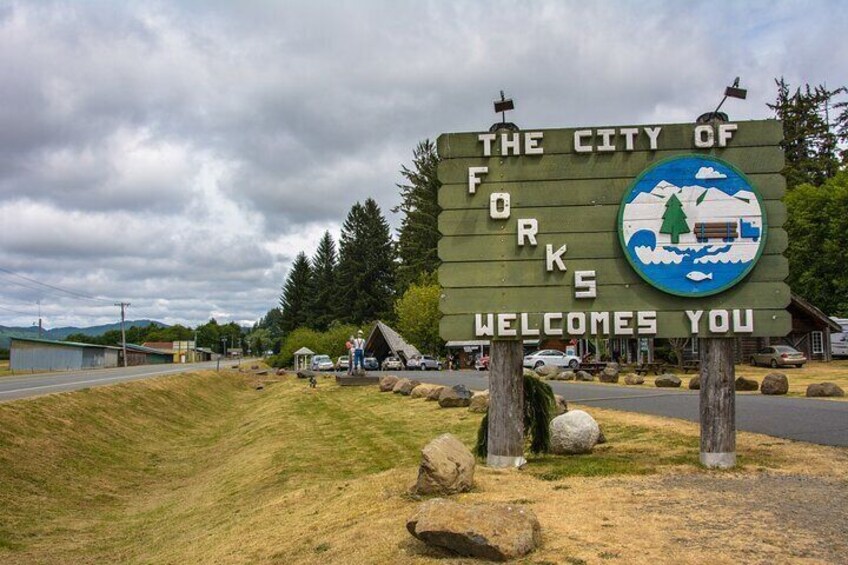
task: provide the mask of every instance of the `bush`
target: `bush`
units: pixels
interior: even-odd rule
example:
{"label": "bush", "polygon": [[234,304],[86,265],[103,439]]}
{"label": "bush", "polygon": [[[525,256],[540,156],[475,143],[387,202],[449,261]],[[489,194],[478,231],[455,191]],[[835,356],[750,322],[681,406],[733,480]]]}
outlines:
{"label": "bush", "polygon": [[9,360],[10,358],[10,352],[8,349],[0,348],[0,360]]}
{"label": "bush", "polygon": [[321,332],[308,328],[299,328],[289,333],[282,342],[279,353],[268,360],[273,367],[291,367],[294,362],[294,352],[303,347],[307,347],[315,353],[329,355],[334,362],[340,356],[348,354],[345,345],[351,335],[355,335],[360,328],[354,325],[334,324],[325,332]]}

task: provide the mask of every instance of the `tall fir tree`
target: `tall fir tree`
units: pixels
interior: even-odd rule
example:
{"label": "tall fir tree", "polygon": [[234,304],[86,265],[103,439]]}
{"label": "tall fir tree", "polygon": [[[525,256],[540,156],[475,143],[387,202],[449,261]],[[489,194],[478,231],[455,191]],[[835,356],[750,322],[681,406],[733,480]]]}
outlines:
{"label": "tall fir tree", "polygon": [[[783,173],[790,189],[805,183],[820,185],[826,180],[833,177],[839,169],[839,154],[838,139],[848,140],[848,114],[844,113],[835,115],[835,120],[831,121],[831,107],[835,112],[845,107],[844,102],[834,103],[834,97],[847,91],[843,86],[832,91],[821,85],[812,87],[808,84],[793,91],[785,79],[775,79],[778,91],[775,103],[767,105],[783,123],[784,137],[781,145],[784,150],[786,161]],[[842,157],[848,157],[844,151]]]}
{"label": "tall fir tree", "polygon": [[357,202],[351,209],[342,227],[339,255],[338,278],[340,319],[357,325],[392,316],[396,265],[394,244],[391,238],[389,225],[375,201],[369,198],[364,205]]}
{"label": "tall fir tree", "polygon": [[440,263],[437,250],[439,235],[437,219],[440,209],[438,202],[438,191],[441,184],[436,173],[439,160],[434,142],[427,139],[418,143],[413,152],[412,169],[402,165],[401,174],[406,180],[408,184],[398,184],[402,200],[400,205],[391,210],[396,213],[400,212],[404,215],[398,233],[398,242],[397,246],[400,263],[397,269],[399,294],[424,275],[435,273]]}
{"label": "tall fir tree", "polygon": [[309,300],[311,289],[312,270],[308,259],[302,251],[297,256],[284,284],[280,298],[280,307],[282,312],[280,327],[285,335],[297,328],[307,326],[309,322]]}
{"label": "tall fir tree", "polygon": [[326,331],[338,313],[337,300],[337,285],[336,281],[337,257],[335,243],[329,232],[325,232],[319,244],[311,263],[312,269],[312,284],[309,305],[309,314],[310,326],[319,331]]}

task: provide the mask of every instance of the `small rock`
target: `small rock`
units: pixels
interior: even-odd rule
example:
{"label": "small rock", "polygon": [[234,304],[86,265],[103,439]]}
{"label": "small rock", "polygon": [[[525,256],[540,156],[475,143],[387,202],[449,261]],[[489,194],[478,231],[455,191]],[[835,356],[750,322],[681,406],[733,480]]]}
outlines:
{"label": "small rock", "polygon": [[438,401],[440,397],[442,392],[446,387],[438,385],[435,385],[430,391],[427,395],[426,398],[427,401]]}
{"label": "small rock", "polygon": [[564,371],[559,374],[557,380],[568,381],[572,381],[576,379],[576,376],[573,370],[568,370]]}
{"label": "small rock", "polygon": [[735,382],[735,391],[757,391],[759,388],[759,384],[756,380],[747,378],[739,375]]}
{"label": "small rock", "polygon": [[443,408],[458,407],[469,407],[472,397],[472,393],[466,386],[459,384],[449,388],[447,387],[443,388],[439,397],[439,406]]}
{"label": "small rock", "polygon": [[259,365],[252,365],[251,368],[251,370],[257,370],[259,369]]}
{"label": "small rock", "polygon": [[489,394],[490,393],[486,392],[474,394],[472,398],[469,407],[469,411],[473,413],[486,413],[488,408],[489,402]]}
{"label": "small rock", "polygon": [[675,375],[670,373],[666,373],[655,378],[655,387],[660,387],[679,388],[682,383],[680,378]]}
{"label": "small rock", "polygon": [[700,390],[700,375],[696,375],[691,378],[689,382],[688,387],[690,390]]}
{"label": "small rock", "polygon": [[421,384],[419,381],[413,379],[405,378],[400,378],[395,384],[393,388],[393,393],[398,394],[409,396],[413,389]]}
{"label": "small rock", "polygon": [[398,382],[399,378],[394,375],[388,375],[381,378],[379,384],[379,388],[380,392],[392,392],[396,383]]}
{"label": "small rock", "polygon": [[644,376],[634,373],[630,373],[625,376],[624,383],[627,385],[642,385],[645,381]]}
{"label": "small rock", "polygon": [[619,373],[618,369],[614,367],[610,364],[601,371],[599,375],[599,381],[605,383],[618,383],[619,379]]}
{"label": "small rock", "polygon": [[253,374],[258,375],[266,375],[270,372],[266,369],[264,370],[258,370]]}
{"label": "small rock", "polygon": [[312,378],[316,375],[314,372],[310,370],[301,370],[297,372],[297,377],[305,379]]}
{"label": "small rock", "polygon": [[557,366],[553,365],[543,365],[535,369],[536,374],[541,377],[549,377],[557,375],[561,372],[561,368]]}
{"label": "small rock", "polygon": [[407,529],[413,536],[427,544],[447,549],[461,555],[496,561],[507,561],[521,557],[533,551],[541,542],[541,527],[534,513],[528,508],[519,505],[489,504],[461,504],[445,499],[433,499],[423,503],[414,516],[407,521]]}
{"label": "small rock", "polygon": [[587,382],[594,381],[594,376],[588,372],[580,370],[575,373],[576,381],[582,381]]}
{"label": "small rock", "polygon": [[411,390],[410,397],[413,398],[426,398],[430,391],[437,385],[422,383]]}
{"label": "small rock", "polygon": [[807,387],[806,394],[807,397],[844,397],[845,395],[844,390],[834,383],[828,382],[823,382],[825,383],[812,384]]}
{"label": "small rock", "polygon": [[767,395],[783,395],[788,393],[788,379],[785,374],[779,373],[770,373],[764,377],[760,389],[761,393]]}
{"label": "small rock", "polygon": [[281,368],[279,368],[275,371],[275,375],[278,376],[282,376],[286,374],[285,370]]}
{"label": "small rock", "polygon": [[589,453],[598,441],[600,429],[596,421],[587,413],[581,410],[573,410],[554,418],[550,423],[551,441],[551,451],[556,454],[576,454]]}
{"label": "small rock", "polygon": [[555,415],[560,415],[566,413],[568,410],[567,402],[563,396],[555,394],[554,396],[555,402],[554,407],[554,411]]}
{"label": "small rock", "polygon": [[445,495],[468,491],[472,489],[475,467],[475,460],[471,451],[456,437],[446,433],[433,440],[424,447],[417,481],[413,490],[418,494],[426,495],[435,494]]}
{"label": "small rock", "polygon": [[260,383],[255,386],[255,390],[264,390],[264,385]]}

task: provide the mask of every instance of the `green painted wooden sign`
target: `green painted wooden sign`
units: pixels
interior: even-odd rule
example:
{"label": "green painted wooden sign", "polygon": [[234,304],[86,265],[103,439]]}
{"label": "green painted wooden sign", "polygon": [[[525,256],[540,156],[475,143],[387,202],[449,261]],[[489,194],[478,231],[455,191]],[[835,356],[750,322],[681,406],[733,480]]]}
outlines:
{"label": "green painted wooden sign", "polygon": [[789,333],[787,262],[782,255],[786,248],[783,165],[781,122],[768,120],[717,124],[686,124],[444,134],[438,139],[440,190],[440,282],[443,286],[441,335],[448,341],[486,338],[595,337],[779,336]]}

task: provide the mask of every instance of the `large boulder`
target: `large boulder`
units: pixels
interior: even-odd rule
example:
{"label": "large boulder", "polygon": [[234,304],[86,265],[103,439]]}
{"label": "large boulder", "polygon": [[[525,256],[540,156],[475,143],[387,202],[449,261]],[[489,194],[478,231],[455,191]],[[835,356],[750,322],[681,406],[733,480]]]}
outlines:
{"label": "large boulder", "polygon": [[468,388],[461,384],[457,384],[450,388],[446,387],[442,390],[439,399],[439,406],[443,408],[458,407],[469,407],[473,394]]}
{"label": "large boulder", "polygon": [[392,392],[395,385],[399,380],[398,376],[392,375],[387,375],[380,378],[379,387],[380,392]]}
{"label": "large boulder", "polygon": [[536,377],[538,376],[535,371],[532,370],[524,367],[523,372],[523,376],[526,377],[530,376],[532,377]]}
{"label": "large boulder", "polygon": [[428,393],[425,400],[430,401],[439,401],[441,394],[446,387],[439,385],[435,385]]}
{"label": "large boulder", "polygon": [[679,388],[682,383],[680,378],[673,374],[669,373],[665,373],[655,378],[655,386],[658,387],[675,388]]}
{"label": "large boulder", "polygon": [[576,454],[589,453],[597,443],[600,433],[599,425],[589,414],[581,410],[572,410],[554,418],[550,423],[551,441],[551,452],[558,454]]}
{"label": "large boulder", "polygon": [[788,393],[788,379],[785,374],[779,373],[769,373],[764,378],[760,387],[761,393],[767,395],[783,395]]}
{"label": "large boulder", "polygon": [[576,379],[576,376],[573,370],[567,370],[562,372],[557,376],[556,380],[567,381],[572,381]]}
{"label": "large boulder", "polygon": [[568,410],[567,402],[562,395],[555,394],[554,397],[555,402],[554,407],[554,411],[555,415],[560,415],[566,413]]}
{"label": "large boulder", "polygon": [[558,375],[562,370],[560,367],[553,365],[543,365],[534,370],[539,377],[550,377]]}
{"label": "large boulder", "polygon": [[605,383],[618,383],[619,379],[619,371],[617,367],[612,364],[608,364],[599,374],[599,381]]}
{"label": "large boulder", "polygon": [[451,434],[446,433],[429,442],[423,449],[417,482],[413,489],[418,494],[424,495],[437,494],[446,495],[470,491],[473,485],[475,466],[475,459],[472,453],[461,441]]}
{"label": "large boulder", "polygon": [[469,411],[475,413],[486,413],[488,409],[489,401],[489,395],[488,391],[484,391],[486,392],[475,393],[472,397],[469,407]]}
{"label": "large boulder", "polygon": [[688,387],[691,390],[700,390],[700,375],[695,375],[689,380]]}
{"label": "large boulder", "polygon": [[306,379],[315,377],[315,373],[313,371],[309,370],[301,370],[296,373],[298,378]]}
{"label": "large boulder", "polygon": [[630,373],[625,376],[624,381],[625,385],[640,385],[644,384],[645,380],[644,376],[634,373]]}
{"label": "large boulder", "polygon": [[406,378],[402,378],[398,380],[393,388],[393,393],[398,394],[409,396],[413,389],[421,384],[420,381],[413,379]]}
{"label": "large boulder", "polygon": [[834,383],[828,382],[823,382],[825,383],[812,384],[807,387],[806,394],[807,397],[844,397],[845,395],[844,390]]}
{"label": "large boulder", "polygon": [[413,517],[407,521],[407,529],[413,536],[429,545],[447,549],[460,555],[495,561],[507,561],[521,557],[533,551],[541,542],[541,530],[539,522],[532,510],[523,506],[508,504],[461,504],[445,499],[438,498],[424,502]]}
{"label": "large boulder", "polygon": [[580,370],[575,373],[575,377],[577,381],[582,381],[587,382],[594,381],[594,376],[588,372]]}
{"label": "large boulder", "polygon": [[413,398],[426,398],[430,392],[436,385],[426,383],[422,383],[411,390],[410,397]]}
{"label": "large boulder", "polygon": [[597,445],[599,445],[607,443],[607,440],[604,433],[602,428],[599,428],[599,434],[597,442]]}
{"label": "large boulder", "polygon": [[757,391],[759,388],[759,384],[756,380],[747,378],[743,376],[738,376],[735,382],[735,391]]}

